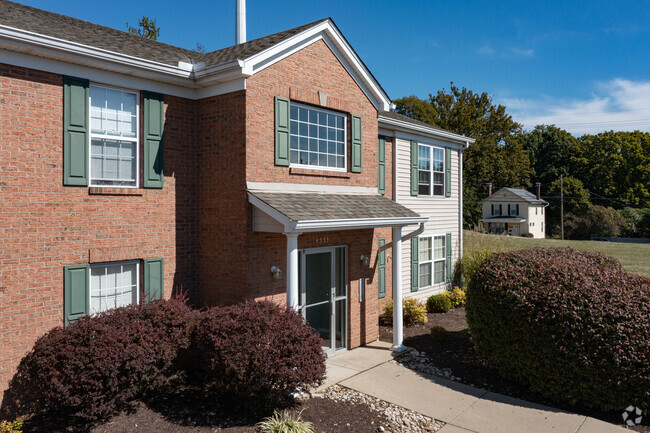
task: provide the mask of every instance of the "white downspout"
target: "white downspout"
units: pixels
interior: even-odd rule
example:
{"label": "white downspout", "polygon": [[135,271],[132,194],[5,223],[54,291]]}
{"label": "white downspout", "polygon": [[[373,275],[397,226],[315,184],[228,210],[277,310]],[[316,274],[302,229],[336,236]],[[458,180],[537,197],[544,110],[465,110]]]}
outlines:
{"label": "white downspout", "polygon": [[298,258],[298,239],[299,233],[285,233],[287,240],[287,292],[286,297],[287,307],[297,310],[299,305],[299,281]]}
{"label": "white downspout", "polygon": [[401,250],[402,246],[401,231],[401,227],[393,227],[392,232],[393,242],[393,273],[392,277],[393,287],[393,344],[390,350],[397,352],[402,352],[406,350],[403,344],[403,323],[402,300],[402,273]]}
{"label": "white downspout", "polygon": [[463,159],[462,157],[463,153],[462,148],[459,152],[459,215],[459,253],[458,258],[461,259],[463,255],[463,172],[462,165]]}

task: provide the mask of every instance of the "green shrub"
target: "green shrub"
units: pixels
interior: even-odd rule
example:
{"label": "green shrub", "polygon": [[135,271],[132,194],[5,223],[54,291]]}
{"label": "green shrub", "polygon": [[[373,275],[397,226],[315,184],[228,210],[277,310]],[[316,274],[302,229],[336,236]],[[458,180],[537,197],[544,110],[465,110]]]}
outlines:
{"label": "green shrub", "polygon": [[314,433],[314,428],[312,422],[302,421],[301,416],[302,412],[294,415],[287,411],[279,412],[275,410],[273,415],[264,419],[256,425],[261,433]]}
{"label": "green shrub", "polygon": [[[402,299],[403,317],[403,324],[408,327],[417,324],[423,324],[428,322],[427,313],[427,307],[420,301],[411,297],[407,297]],[[392,325],[393,309],[393,304],[390,298],[384,307],[384,317],[383,319],[387,325]]]}
{"label": "green shrub", "polygon": [[23,424],[23,420],[19,418],[14,421],[0,421],[0,433],[22,433]]}
{"label": "green shrub", "polygon": [[452,308],[456,308],[465,305],[466,299],[466,295],[465,291],[458,287],[454,287],[453,292],[446,292],[449,297],[451,301]]}
{"label": "green shrub", "polygon": [[450,338],[449,331],[448,331],[444,328],[440,326],[433,326],[431,329],[430,333],[432,340],[442,342],[442,341],[446,341]]}
{"label": "green shrub", "polygon": [[491,249],[477,249],[463,254],[462,258],[457,263],[458,272],[462,277],[463,286],[469,291],[474,283],[477,270],[487,261],[493,252]]}
{"label": "green shrub", "polygon": [[625,272],[618,261],[598,253],[581,252],[568,248],[537,248],[528,250],[494,254],[477,272],[476,283],[467,294],[467,318],[473,342],[480,353],[505,376],[520,382],[553,401],[595,407],[605,411],[621,409],[631,404],[642,408],[650,406],[650,279]]}
{"label": "green shrub", "polygon": [[523,233],[522,232],[521,237],[528,238],[534,238],[534,235],[532,233],[526,232],[527,233]]}
{"label": "green shrub", "polygon": [[452,302],[447,292],[443,292],[443,293],[435,295],[430,296],[427,300],[426,305],[428,311],[432,313],[445,313],[452,309]]}

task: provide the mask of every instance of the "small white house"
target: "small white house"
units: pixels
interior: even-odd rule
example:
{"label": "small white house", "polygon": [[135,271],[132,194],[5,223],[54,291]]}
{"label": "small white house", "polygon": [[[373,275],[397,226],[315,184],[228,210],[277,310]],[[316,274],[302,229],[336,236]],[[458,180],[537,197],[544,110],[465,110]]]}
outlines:
{"label": "small white house", "polygon": [[506,234],[512,236],[521,236],[529,232],[535,238],[545,238],[545,209],[549,204],[540,197],[540,185],[537,184],[537,196],[524,189],[503,188],[491,195],[491,188],[489,184],[489,196],[481,202],[482,206],[482,220],[485,234]]}

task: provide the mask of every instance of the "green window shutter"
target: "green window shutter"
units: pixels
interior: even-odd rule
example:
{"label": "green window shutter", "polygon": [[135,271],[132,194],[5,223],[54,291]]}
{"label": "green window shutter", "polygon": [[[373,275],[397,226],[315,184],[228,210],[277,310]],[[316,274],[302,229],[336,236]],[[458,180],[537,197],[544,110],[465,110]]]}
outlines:
{"label": "green window shutter", "polygon": [[287,98],[279,97],[275,97],[275,165],[280,166],[289,166],[290,160],[290,148],[289,144],[290,138],[290,100]]}
{"label": "green window shutter", "polygon": [[89,146],[89,80],[65,76],[64,81],[64,154],[63,169],[64,177],[63,181],[64,185],[88,185],[89,171],[89,156],[88,152]]}
{"label": "green window shutter", "polygon": [[445,197],[451,197],[451,148],[445,148]]}
{"label": "green window shutter", "polygon": [[448,284],[451,280],[452,258],[452,248],[451,241],[452,237],[451,233],[447,233],[445,241],[446,251],[446,281]]}
{"label": "green window shutter", "polygon": [[519,216],[519,204],[516,204],[516,215]]}
{"label": "green window shutter", "polygon": [[352,115],[351,118],[352,122],[351,135],[351,172],[361,173],[362,169],[362,121],[361,116],[356,115]]}
{"label": "green window shutter", "polygon": [[[384,298],[386,295],[386,252],[385,250],[378,253],[378,288],[379,298]],[[380,247],[386,244],[385,238],[379,238],[378,244]]]}
{"label": "green window shutter", "polygon": [[413,140],[411,142],[411,196],[417,196],[419,189],[419,149],[418,142]]}
{"label": "green window shutter", "polygon": [[89,278],[89,265],[84,265],[64,266],[64,322],[66,326],[74,322],[79,318],[88,314],[90,309]]}
{"label": "green window shutter", "polygon": [[144,303],[159,299],[164,299],[164,262],[163,258],[156,258],[152,259],[144,259]]}
{"label": "green window shutter", "polygon": [[378,144],[379,148],[378,149],[378,193],[384,195],[386,187],[385,184],[385,137],[380,135]]}
{"label": "green window shutter", "polygon": [[419,290],[419,240],[416,236],[411,239],[411,291],[413,292]]}
{"label": "green window shutter", "polygon": [[150,92],[144,92],[144,179],[143,186],[147,188],[163,188],[164,176],[163,170],[164,160],[164,148],[163,144],[164,128],[164,95]]}

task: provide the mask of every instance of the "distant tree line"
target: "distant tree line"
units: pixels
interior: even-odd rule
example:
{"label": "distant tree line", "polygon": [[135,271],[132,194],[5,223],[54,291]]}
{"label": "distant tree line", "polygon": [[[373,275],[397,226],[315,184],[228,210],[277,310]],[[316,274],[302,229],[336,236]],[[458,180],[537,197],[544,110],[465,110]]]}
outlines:
{"label": "distant tree line", "polygon": [[542,183],[542,196],[550,203],[547,215],[547,233],[558,237],[560,230],[560,176],[563,180],[565,231],[566,238],[587,239],[593,236],[605,237],[612,236],[650,237],[650,134],[643,132],[606,132],[575,137],[566,131],[553,125],[539,125],[527,132],[506,111],[506,106],[495,104],[486,92],[479,94],[465,88],[459,88],[452,82],[449,90],[443,89],[425,99],[411,95],[394,101],[398,112],[453,132],[471,137],[477,141],[464,152],[463,192],[464,198],[464,224],[466,228],[474,227],[481,219],[480,201],[486,197],[485,183],[491,182],[496,189],[503,187],[531,188],[536,181]]}

